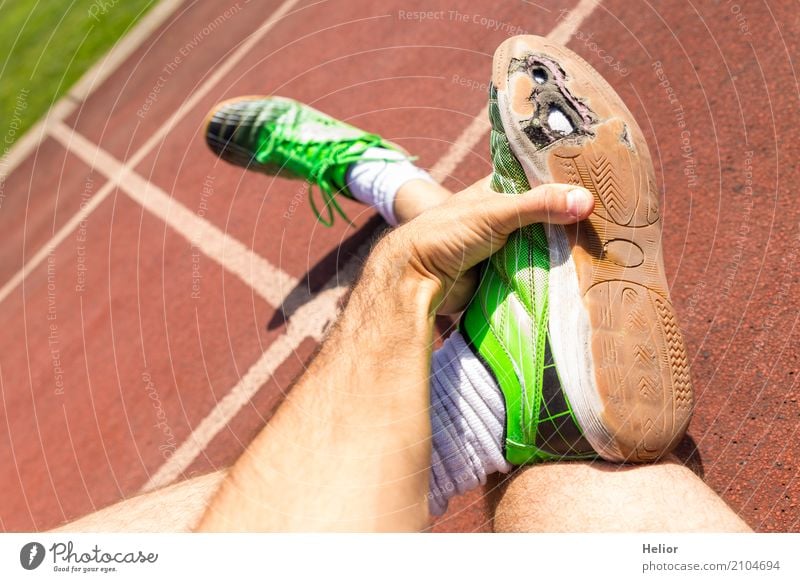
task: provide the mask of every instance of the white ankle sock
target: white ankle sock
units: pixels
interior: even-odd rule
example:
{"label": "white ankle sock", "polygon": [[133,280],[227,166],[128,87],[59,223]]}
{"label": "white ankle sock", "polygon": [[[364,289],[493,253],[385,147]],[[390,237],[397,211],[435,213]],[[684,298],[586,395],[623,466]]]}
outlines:
{"label": "white ankle sock", "polygon": [[[429,507],[432,514],[441,516],[446,510],[449,499],[457,494],[462,494],[486,482],[486,476],[495,472],[508,472],[512,467],[504,458],[502,441],[505,428],[505,404],[501,391],[483,364],[473,353],[459,332],[454,332],[432,356],[431,383],[432,458],[429,491]],[[394,200],[398,190],[410,180],[420,179],[436,183],[428,173],[412,164],[402,153],[384,148],[371,148],[364,153],[364,160],[354,163],[348,170],[346,176],[347,185],[354,198],[373,207],[393,226],[398,223],[394,210]]]}
{"label": "white ankle sock", "polygon": [[467,345],[460,333],[454,332],[434,354],[432,360],[431,383],[432,458],[429,491],[429,507],[432,514],[441,516],[447,508],[448,500],[455,495],[464,493],[486,482],[486,476],[495,472],[508,472],[512,468],[503,455],[503,440],[506,412],[503,395],[489,372]]}
{"label": "white ankle sock", "polygon": [[417,167],[407,159],[407,156],[397,151],[373,146],[364,152],[362,160],[351,165],[346,174],[347,187],[356,199],[376,209],[391,226],[399,224],[394,212],[394,202],[397,192],[406,182],[416,179],[421,179],[434,183],[433,178],[425,171]]}

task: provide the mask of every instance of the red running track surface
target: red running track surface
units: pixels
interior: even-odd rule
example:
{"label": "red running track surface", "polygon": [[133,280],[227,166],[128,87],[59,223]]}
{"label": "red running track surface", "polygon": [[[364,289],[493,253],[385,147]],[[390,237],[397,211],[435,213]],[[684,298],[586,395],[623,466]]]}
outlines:
{"label": "red running track surface", "polygon": [[[6,531],[48,529],[138,493],[145,485],[188,478],[230,465],[271,415],[314,352],[326,311],[339,295],[325,292],[363,257],[363,247],[382,227],[371,211],[345,202],[354,224],[321,228],[308,210],[302,183],[247,173],[220,163],[205,149],[200,126],[207,111],[216,101],[242,94],[281,94],[306,102],[403,145],[429,169],[455,149],[484,106],[493,50],[510,33],[550,34],[574,2],[369,2],[365,0],[296,1],[239,3],[186,1],[7,176],[0,201],[0,286],[0,405],[0,527]],[[665,257],[672,294],[688,344],[698,405],[681,455],[757,531],[800,531],[798,360],[800,218],[792,188],[798,181],[796,131],[787,115],[800,110],[797,61],[800,26],[793,3],[770,1],[756,7],[743,4],[604,0],[572,29],[568,45],[592,63],[622,95],[647,135],[664,195]],[[441,531],[490,531],[492,497],[486,488],[457,500],[435,527]],[[483,132],[443,180],[456,190],[489,173],[488,138]],[[207,225],[238,249],[210,255],[190,234],[198,224]],[[237,256],[261,258],[278,274],[255,283],[231,266]],[[168,200],[167,206],[153,207],[135,194]],[[205,439],[196,451],[184,445],[200,431]],[[183,456],[170,473],[162,468],[179,450]],[[422,21],[407,13],[422,10],[439,14]],[[219,402],[237,404],[219,417]],[[28,264],[24,282],[13,279]],[[250,391],[238,401],[234,387]]]}

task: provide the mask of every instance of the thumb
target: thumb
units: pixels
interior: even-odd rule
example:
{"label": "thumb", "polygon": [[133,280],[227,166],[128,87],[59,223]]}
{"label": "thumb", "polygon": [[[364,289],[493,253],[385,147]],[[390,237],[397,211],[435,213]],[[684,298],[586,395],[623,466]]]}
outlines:
{"label": "thumb", "polygon": [[494,227],[499,233],[507,235],[524,226],[535,223],[566,224],[575,223],[588,217],[594,208],[594,198],[590,192],[584,188],[572,185],[560,184],[542,184],[523,194],[509,195],[495,195],[493,213]]}

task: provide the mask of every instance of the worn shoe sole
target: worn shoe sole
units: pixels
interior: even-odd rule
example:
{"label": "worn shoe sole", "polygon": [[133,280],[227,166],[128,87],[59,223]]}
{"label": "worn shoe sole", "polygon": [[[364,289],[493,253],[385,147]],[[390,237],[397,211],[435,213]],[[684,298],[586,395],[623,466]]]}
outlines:
{"label": "worn shoe sole", "polygon": [[612,461],[653,461],[672,449],[682,437],[690,420],[693,398],[685,347],[668,293],[661,248],[661,218],[652,162],[642,132],[619,96],[591,66],[573,52],[534,35],[510,38],[495,51],[493,77],[505,133],[531,184],[553,182],[580,185],[595,195],[595,209],[590,218],[577,225],[547,227],[551,265],[549,289],[551,348],[565,391],[588,441],[601,456]]}

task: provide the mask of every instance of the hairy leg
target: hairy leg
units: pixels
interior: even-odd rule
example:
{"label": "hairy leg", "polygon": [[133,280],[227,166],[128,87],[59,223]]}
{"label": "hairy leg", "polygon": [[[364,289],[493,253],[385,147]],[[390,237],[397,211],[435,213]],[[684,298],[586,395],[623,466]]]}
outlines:
{"label": "hairy leg", "polygon": [[[221,470],[210,474],[186,480],[164,488],[124,500],[64,525],[53,531],[66,532],[96,531],[109,532],[154,532],[191,531],[205,511],[211,496],[216,492],[227,471]],[[395,201],[395,212],[400,224],[410,221],[421,213],[446,201],[453,193],[439,185],[423,180],[411,180],[398,190]]]}
{"label": "hairy leg", "polygon": [[423,212],[441,204],[451,197],[453,193],[438,184],[422,180],[412,180],[403,185],[396,194],[394,205],[394,211],[400,225],[409,221]]}
{"label": "hairy leg", "polygon": [[162,532],[189,532],[197,524],[204,513],[212,496],[216,491],[226,474],[227,470],[220,470],[213,473],[190,479],[161,489],[124,500],[53,530],[57,532],[110,532],[133,533]]}
{"label": "hairy leg", "polygon": [[[373,249],[345,308],[314,360],[270,422],[238,460],[211,503],[198,528],[203,531],[242,530],[275,531],[321,530],[392,531],[424,530],[428,525],[428,498],[431,455],[430,387],[429,382],[434,313],[446,301],[454,309],[463,308],[473,292],[461,277],[490,256],[519,227],[547,220],[555,224],[572,224],[587,217],[593,206],[590,192],[567,185],[542,185],[517,197],[502,196],[492,191],[485,179],[385,236]],[[391,357],[388,367],[384,353]]]}
{"label": "hairy leg", "polygon": [[603,462],[584,462],[543,464],[523,469],[511,479],[496,508],[494,530],[502,532],[747,532],[751,529],[720,497],[689,469],[672,457],[658,464],[631,466],[615,465]]}
{"label": "hairy leg", "polygon": [[[573,463],[540,465],[520,470],[502,495],[495,516],[495,530],[503,531],[749,531],[747,525],[709,488],[687,468],[672,460],[658,465],[624,467],[602,463]],[[188,531],[196,524],[225,475],[225,471],[217,472],[189,480],[149,493],[125,500],[61,527],[56,531]],[[453,194],[439,185],[420,180],[413,180],[404,185],[397,193],[395,212],[401,224],[448,199]]]}

